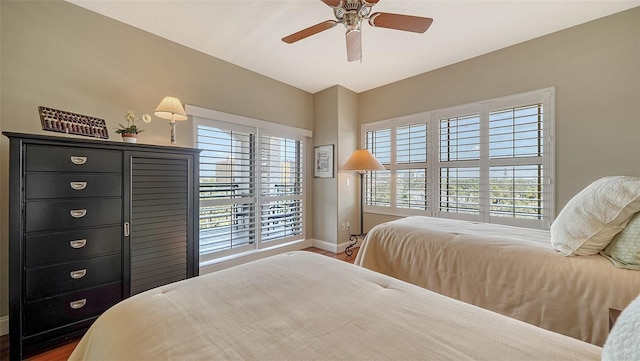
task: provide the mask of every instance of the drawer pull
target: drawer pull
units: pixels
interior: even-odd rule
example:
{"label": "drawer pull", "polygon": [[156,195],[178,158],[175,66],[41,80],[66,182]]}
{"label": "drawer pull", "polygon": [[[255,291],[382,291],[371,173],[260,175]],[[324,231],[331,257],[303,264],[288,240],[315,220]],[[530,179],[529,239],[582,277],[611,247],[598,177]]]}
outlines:
{"label": "drawer pull", "polygon": [[71,181],[70,184],[71,188],[78,191],[83,190],[86,188],[87,184],[87,182],[75,182]]}
{"label": "drawer pull", "polygon": [[79,300],[73,301],[69,303],[70,307],[75,310],[78,309],[79,309],[86,305],[86,299],[81,299]]}
{"label": "drawer pull", "polygon": [[71,156],[70,159],[72,163],[78,165],[82,165],[86,163],[87,159],[87,157],[85,156]]}
{"label": "drawer pull", "polygon": [[87,210],[85,209],[79,209],[75,210],[70,210],[70,213],[72,217],[77,218],[81,218],[85,216],[87,212]]}
{"label": "drawer pull", "polygon": [[87,241],[86,239],[81,239],[77,240],[71,240],[70,242],[70,246],[75,249],[78,249],[83,247],[86,245]]}
{"label": "drawer pull", "polygon": [[85,269],[80,269],[82,270],[71,271],[70,273],[70,277],[74,279],[79,279],[85,276],[87,272],[87,270]]}

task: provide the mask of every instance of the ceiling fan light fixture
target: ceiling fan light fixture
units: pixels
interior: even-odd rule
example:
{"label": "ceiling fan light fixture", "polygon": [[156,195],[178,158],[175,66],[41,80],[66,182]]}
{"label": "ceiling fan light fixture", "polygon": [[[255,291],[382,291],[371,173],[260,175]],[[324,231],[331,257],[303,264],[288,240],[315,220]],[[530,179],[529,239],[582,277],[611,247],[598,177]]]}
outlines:
{"label": "ceiling fan light fixture", "polygon": [[345,27],[350,31],[358,30],[360,27],[361,19],[356,12],[352,11],[351,11],[347,13],[344,23]]}

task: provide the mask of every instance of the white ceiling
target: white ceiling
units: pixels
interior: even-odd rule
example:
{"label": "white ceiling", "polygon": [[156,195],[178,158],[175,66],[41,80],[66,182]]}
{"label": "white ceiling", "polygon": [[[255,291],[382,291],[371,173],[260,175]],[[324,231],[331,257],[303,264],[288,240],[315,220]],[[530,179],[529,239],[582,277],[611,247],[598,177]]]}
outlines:
{"label": "white ceiling", "polygon": [[432,26],[423,34],[373,27],[363,23],[362,36],[362,62],[346,62],[345,28],[340,25],[290,45],[281,41],[282,37],[317,23],[334,18],[332,9],[319,0],[145,0],[129,1],[97,0],[66,0],[75,4],[242,67],[313,93],[338,84],[356,92],[360,92],[435,69],[640,5],[640,0],[615,1],[611,0],[599,1],[551,0],[541,1],[506,0],[498,1],[469,0],[465,1],[443,0],[381,0],[372,10],[434,18]]}

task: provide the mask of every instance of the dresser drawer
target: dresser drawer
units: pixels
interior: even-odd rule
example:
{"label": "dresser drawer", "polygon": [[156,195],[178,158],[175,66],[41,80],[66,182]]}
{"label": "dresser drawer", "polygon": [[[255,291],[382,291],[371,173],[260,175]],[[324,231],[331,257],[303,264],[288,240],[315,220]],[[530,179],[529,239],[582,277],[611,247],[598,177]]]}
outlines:
{"label": "dresser drawer", "polygon": [[26,297],[27,301],[33,301],[39,299],[109,283],[120,281],[121,277],[121,261],[122,255],[119,254],[115,255],[98,257],[45,267],[35,268],[26,270]]}
{"label": "dresser drawer", "polygon": [[113,226],[115,227],[96,228],[65,232],[50,233],[42,235],[29,235],[25,237],[26,241],[26,246],[25,264],[28,269],[36,266],[49,265],[77,260],[105,254],[121,252],[122,246],[122,226]]}
{"label": "dresser drawer", "polygon": [[26,221],[25,228],[26,232],[30,232],[46,230],[58,230],[81,227],[89,227],[114,224],[120,224],[122,219],[122,200],[114,198],[92,199],[87,199],[80,199],[41,201],[27,201],[25,206],[26,212],[25,217]]}
{"label": "dresser drawer", "polygon": [[48,330],[75,322],[81,321],[88,318],[97,316],[110,307],[114,305],[122,299],[122,290],[121,283],[117,282],[104,286],[88,289],[43,300],[26,304],[24,315],[23,336],[30,336]]}
{"label": "dresser drawer", "polygon": [[50,146],[37,145],[28,145],[26,148],[26,171],[51,171],[74,172],[107,172],[122,173],[122,153],[118,151],[108,150],[93,149],[78,147]]}
{"label": "dresser drawer", "polygon": [[121,176],[116,174],[102,174],[104,175],[74,173],[70,174],[48,173],[31,173],[26,178],[26,199],[51,198],[97,197],[106,196],[122,196],[122,183]]}

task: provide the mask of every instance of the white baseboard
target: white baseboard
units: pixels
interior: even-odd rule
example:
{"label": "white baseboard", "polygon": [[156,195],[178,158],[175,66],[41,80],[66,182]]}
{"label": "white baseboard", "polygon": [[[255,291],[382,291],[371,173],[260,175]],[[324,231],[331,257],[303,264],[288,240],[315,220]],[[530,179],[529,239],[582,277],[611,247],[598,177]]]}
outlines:
{"label": "white baseboard", "polygon": [[312,242],[313,247],[314,247],[327,251],[335,253],[338,253],[339,251],[340,246],[338,244],[324,241],[323,240],[313,239]]}
{"label": "white baseboard", "polygon": [[[335,253],[342,253],[345,249],[351,242],[347,240],[347,241],[337,244],[324,241],[315,239],[313,239],[313,246],[317,248],[323,249],[323,250]],[[357,242],[354,246],[354,248],[360,246],[362,242],[362,238],[358,238]]]}
{"label": "white baseboard", "polygon": [[2,316],[4,317],[0,317],[0,336],[3,335],[5,335],[9,333],[9,320],[8,316]]}

